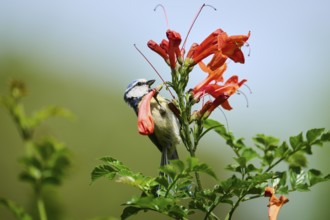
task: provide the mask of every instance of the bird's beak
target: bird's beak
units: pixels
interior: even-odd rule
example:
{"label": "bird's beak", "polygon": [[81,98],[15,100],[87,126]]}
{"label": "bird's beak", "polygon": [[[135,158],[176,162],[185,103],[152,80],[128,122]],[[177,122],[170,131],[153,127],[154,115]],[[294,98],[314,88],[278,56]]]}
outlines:
{"label": "bird's beak", "polygon": [[156,81],[154,80],[148,80],[146,83],[149,87]]}

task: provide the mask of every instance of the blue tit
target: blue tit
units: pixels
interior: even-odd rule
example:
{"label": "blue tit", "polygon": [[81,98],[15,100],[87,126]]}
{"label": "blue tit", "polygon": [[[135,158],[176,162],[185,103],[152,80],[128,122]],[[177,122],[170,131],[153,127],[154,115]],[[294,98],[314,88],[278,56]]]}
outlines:
{"label": "blue tit", "polygon": [[[151,140],[156,146],[162,154],[161,159],[161,166],[168,164],[169,160],[178,159],[178,155],[176,145],[181,142],[180,131],[180,124],[176,116],[170,107],[170,102],[164,98],[159,95],[155,95],[151,100],[150,105],[151,112],[154,122],[154,134],[148,135]],[[138,114],[141,101],[144,96],[150,92],[150,87],[156,80],[137,79],[128,85],[124,95],[124,99],[134,110],[136,114]]]}

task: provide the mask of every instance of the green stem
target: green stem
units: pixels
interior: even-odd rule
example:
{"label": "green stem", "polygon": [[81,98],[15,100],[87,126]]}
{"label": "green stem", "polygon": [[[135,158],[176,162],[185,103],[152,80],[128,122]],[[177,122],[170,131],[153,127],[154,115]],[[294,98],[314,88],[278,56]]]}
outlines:
{"label": "green stem", "polygon": [[265,171],[266,172],[268,172],[278,164],[282,161],[289,158],[290,157],[294,154],[302,149],[302,147],[301,147],[297,149],[286,155],[285,155],[274,163],[268,167]]}
{"label": "green stem", "polygon": [[213,211],[216,207],[218,204],[213,204],[213,205],[207,213],[204,218],[204,220],[206,220],[210,218],[210,216],[212,216]]}
{"label": "green stem", "polygon": [[44,202],[41,195],[39,195],[41,194],[37,195],[37,203],[39,215],[39,219],[42,220],[47,220],[47,215]]}
{"label": "green stem", "polygon": [[176,183],[178,179],[177,177],[176,179],[174,179],[168,188],[164,197],[167,198],[168,195],[171,189]]}
{"label": "green stem", "polygon": [[[190,128],[189,118],[191,114],[191,106],[188,104],[186,104],[186,100],[184,98],[183,92],[178,90],[177,91],[178,99],[181,112],[181,116],[182,128],[183,131],[182,134],[186,147],[189,152],[191,157],[195,157],[195,150],[191,139]],[[197,173],[199,172],[195,172],[195,176],[197,184],[197,189],[200,190],[202,189],[202,186],[199,174]]]}
{"label": "green stem", "polygon": [[245,196],[246,195],[244,195],[240,197],[236,202],[228,214],[228,217],[227,215],[226,220],[231,220],[232,217],[234,212],[239,205],[241,201]]}

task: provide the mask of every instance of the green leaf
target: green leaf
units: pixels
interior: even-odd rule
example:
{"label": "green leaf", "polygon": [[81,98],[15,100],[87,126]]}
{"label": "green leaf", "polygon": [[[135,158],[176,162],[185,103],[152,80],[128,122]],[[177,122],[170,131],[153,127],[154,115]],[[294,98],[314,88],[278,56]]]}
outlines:
{"label": "green leaf", "polygon": [[327,132],[322,134],[321,139],[323,142],[327,142],[325,141],[329,142],[330,140],[330,131]]}
{"label": "green leaf", "polygon": [[118,170],[114,169],[112,166],[108,165],[100,165],[96,167],[95,167],[92,172],[91,175],[92,182],[93,182],[101,177],[105,177],[111,180],[115,177]]}
{"label": "green leaf", "polygon": [[265,172],[267,173],[257,174],[255,176],[251,177],[251,179],[249,181],[255,184],[259,184],[267,181],[273,178],[274,177],[274,173],[270,172]]}
{"label": "green leaf", "polygon": [[238,181],[237,177],[233,175],[233,176],[229,178],[226,180],[220,182],[219,185],[218,192],[220,193],[224,193],[222,194],[228,193],[232,190],[238,185]]}
{"label": "green leaf", "polygon": [[287,161],[291,167],[306,167],[307,165],[307,159],[305,155],[304,156],[303,152],[299,151],[295,153],[288,158]]}
{"label": "green leaf", "polygon": [[270,136],[269,136],[262,134],[257,134],[253,139],[255,143],[256,143],[258,148],[262,149],[263,151],[270,150],[274,150],[278,144],[279,140],[277,138]]}
{"label": "green leaf", "polygon": [[283,186],[285,187],[279,187],[276,192],[279,194],[288,194],[289,193],[289,189],[288,186]]}
{"label": "green leaf", "polygon": [[9,209],[14,215],[17,219],[22,220],[32,220],[32,217],[27,213],[26,212],[22,207],[18,205],[14,202],[10,200],[2,198],[0,198],[0,205],[1,205]]}
{"label": "green leaf", "polygon": [[198,158],[194,157],[188,157],[187,160],[187,172],[199,172],[207,174],[211,176],[216,179],[217,179],[216,175],[212,169],[206,164],[204,163],[200,163]]}
{"label": "green leaf", "polygon": [[301,192],[309,191],[309,187],[307,183],[307,173],[303,170],[298,167],[290,167],[289,173],[290,175],[290,180],[292,189],[294,190],[303,191]]}
{"label": "green leaf", "polygon": [[278,176],[279,180],[277,187],[282,187],[286,185],[287,177],[287,172],[283,171],[284,172],[277,172],[276,175]]}
{"label": "green leaf", "polygon": [[235,172],[241,173],[242,170],[240,165],[236,163],[235,164],[231,164],[227,165],[225,169]]}
{"label": "green leaf", "polygon": [[306,135],[307,141],[310,145],[314,144],[314,141],[320,137],[325,129],[324,128],[320,128],[316,129],[317,128],[313,129],[312,129],[308,131],[307,131]]}
{"label": "green leaf", "polygon": [[167,189],[169,186],[169,182],[167,177],[166,179],[166,177],[162,175],[163,176],[158,176],[155,180],[155,181],[165,188]]}
{"label": "green leaf", "polygon": [[126,219],[128,217],[137,213],[141,210],[152,210],[167,215],[176,219],[186,219],[187,215],[188,215],[188,211],[185,207],[177,205],[175,200],[170,198],[158,197],[144,196],[146,197],[134,197],[129,201],[124,204],[129,206],[130,207],[134,207],[135,208],[124,209],[124,211],[122,215],[122,219]]}
{"label": "green leaf", "polygon": [[235,157],[234,156],[234,160],[238,163],[240,167],[245,168],[247,161],[248,160],[244,157],[237,157],[239,158]]}
{"label": "green leaf", "polygon": [[289,148],[287,143],[285,142],[283,142],[280,146],[276,148],[275,153],[275,157],[281,158],[288,154],[288,152],[289,154],[291,150]]}
{"label": "green leaf", "polygon": [[171,164],[168,164],[159,168],[161,172],[169,176],[172,180],[176,178],[176,176],[180,174],[178,170],[177,171],[176,167]]}
{"label": "green leaf", "polygon": [[246,172],[249,173],[254,172],[258,172],[258,173],[262,171],[262,169],[260,169],[256,168],[253,164],[248,164],[246,168]]}
{"label": "green leaf", "polygon": [[188,171],[189,170],[192,170],[197,166],[199,165],[199,159],[195,157],[188,157],[186,161],[187,163],[188,168],[187,166]]}
{"label": "green leaf", "polygon": [[308,172],[308,178],[310,185],[311,186],[315,185],[315,184],[329,180],[329,179],[326,178],[328,177],[322,177],[322,175],[321,171],[314,169],[310,169]]}
{"label": "green leaf", "polygon": [[121,215],[121,219],[124,220],[133,215],[137,214],[140,211],[145,209],[136,207],[131,206],[127,206],[129,207],[126,207],[123,211]]}
{"label": "green leaf", "polygon": [[301,132],[300,134],[299,134],[296,136],[291,136],[289,140],[290,142],[290,144],[293,150],[295,150],[299,148],[304,142],[303,140],[303,136]]}
{"label": "green leaf", "polygon": [[176,169],[178,173],[182,173],[184,171],[185,167],[184,162],[180,160],[172,160],[171,163],[172,166]]}
{"label": "green leaf", "polygon": [[246,162],[249,161],[258,156],[257,152],[254,149],[250,148],[244,148],[246,149],[242,150],[241,156],[245,158]]}
{"label": "green leaf", "polygon": [[204,163],[200,164],[201,165],[195,167],[193,170],[194,171],[203,173],[207,174],[215,179],[217,179],[217,177],[215,173],[207,164]]}
{"label": "green leaf", "polygon": [[207,130],[207,132],[211,130],[215,130],[219,135],[223,136],[227,136],[227,132],[225,126],[217,121],[212,119],[209,119],[205,120],[203,125]]}

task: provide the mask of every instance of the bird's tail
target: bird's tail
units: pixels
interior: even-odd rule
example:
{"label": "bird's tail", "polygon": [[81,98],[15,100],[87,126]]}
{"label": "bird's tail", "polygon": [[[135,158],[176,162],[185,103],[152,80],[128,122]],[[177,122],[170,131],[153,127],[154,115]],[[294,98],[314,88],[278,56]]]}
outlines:
{"label": "bird's tail", "polygon": [[169,161],[172,160],[179,159],[178,153],[176,147],[170,155],[168,153],[170,148],[166,148],[165,146],[162,150],[161,162],[160,165],[163,166],[169,164]]}

